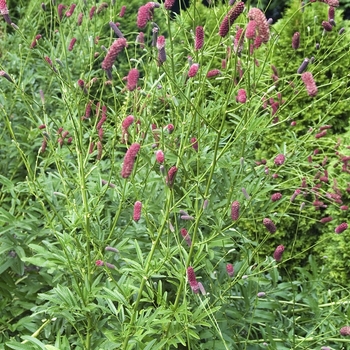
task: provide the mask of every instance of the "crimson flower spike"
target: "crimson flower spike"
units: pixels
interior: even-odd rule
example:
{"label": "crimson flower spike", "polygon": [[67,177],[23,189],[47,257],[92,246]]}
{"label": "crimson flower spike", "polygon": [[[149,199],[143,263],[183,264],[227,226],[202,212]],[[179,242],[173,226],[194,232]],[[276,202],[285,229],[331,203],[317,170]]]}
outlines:
{"label": "crimson flower spike", "polygon": [[105,70],[107,74],[109,79],[112,79],[111,70],[114,62],[118,55],[121,51],[128,46],[125,38],[117,38],[113,43],[108,51],[106,56],[103,61],[101,65],[102,69],[104,69]]}
{"label": "crimson flower spike", "polygon": [[140,144],[136,143],[135,143],[133,144],[132,144],[126,153],[124,159],[124,161],[122,169],[121,174],[123,178],[127,178],[131,175],[134,165],[137,154],[140,148]]}

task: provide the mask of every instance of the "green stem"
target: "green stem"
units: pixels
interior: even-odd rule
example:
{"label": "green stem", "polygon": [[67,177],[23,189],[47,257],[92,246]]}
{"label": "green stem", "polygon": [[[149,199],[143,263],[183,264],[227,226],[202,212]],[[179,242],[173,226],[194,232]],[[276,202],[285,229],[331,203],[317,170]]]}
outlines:
{"label": "green stem", "polygon": [[158,246],[160,241],[166,224],[168,220],[169,213],[171,200],[171,191],[167,191],[167,196],[165,213],[163,221],[156,239],[152,244],[152,247],[147,260],[144,271],[144,275],[141,281],[136,301],[134,305],[133,310],[129,324],[129,327],[122,346],[122,350],[126,350],[129,340],[131,336],[132,330],[135,323],[138,312],[139,305],[141,300],[143,290],[147,281],[149,277],[148,275],[149,273],[151,263],[153,259],[154,254]]}

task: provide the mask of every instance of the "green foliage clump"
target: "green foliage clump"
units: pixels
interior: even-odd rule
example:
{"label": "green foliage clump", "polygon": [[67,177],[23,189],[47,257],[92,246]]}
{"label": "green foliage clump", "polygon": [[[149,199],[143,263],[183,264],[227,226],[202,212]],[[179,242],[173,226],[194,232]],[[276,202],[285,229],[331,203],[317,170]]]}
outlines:
{"label": "green foliage clump", "polygon": [[[118,20],[119,6],[108,6],[91,20],[87,17],[93,2],[78,3],[74,16],[58,19],[57,4],[47,4],[47,12],[38,10],[41,4],[33,0],[18,21],[18,29],[9,31],[0,41],[4,48],[1,70],[10,76],[2,75],[0,116],[3,129],[1,145],[9,154],[1,154],[0,252],[1,319],[0,342],[13,349],[49,348],[54,349],[237,349],[248,348],[254,350],[269,344],[271,348],[317,348],[325,345],[339,348],[344,341],[338,337],[339,330],[346,322],[349,292],[328,281],[326,268],[317,266],[318,259],[309,254],[314,245],[320,245],[317,235],[305,241],[301,233],[321,218],[325,206],[313,204],[317,198],[326,200],[326,187],[321,187],[319,178],[326,169],[315,155],[313,164],[307,159],[314,144],[330,145],[329,138],[315,139],[315,129],[305,134],[289,132],[280,137],[281,122],[274,122],[274,118],[299,117],[299,109],[286,117],[287,107],[303,96],[316,105],[332,97],[329,91],[346,90],[341,79],[328,82],[327,88],[313,99],[307,96],[300,77],[287,71],[285,81],[294,80],[298,95],[292,94],[274,116],[262,103],[288,95],[270,77],[270,67],[279,44],[271,26],[271,40],[252,51],[250,39],[243,38],[240,45],[218,35],[218,27],[229,9],[227,5],[204,7],[193,3],[189,10],[175,17],[162,5],[153,10],[160,34],[165,36],[166,62],[159,62],[157,48],[152,45],[154,23],[149,22],[145,30],[145,48],[136,43],[136,2],[130,5],[130,19],[120,20],[120,27],[129,45],[114,62],[110,78],[100,66],[105,54],[102,45],[109,49],[115,38],[107,23]],[[194,49],[194,32],[199,24],[205,29],[205,45],[199,50]],[[248,6],[230,29],[231,36],[246,28]],[[140,71],[136,89],[129,89],[124,78],[132,67]],[[258,148],[262,153],[269,135],[274,135],[274,144],[257,160]],[[273,234],[263,223],[267,217],[278,227]],[[277,245],[285,245],[282,260],[273,255]],[[321,114],[315,128],[333,119]],[[239,214],[232,215],[231,204],[239,201]],[[304,180],[305,184],[294,201],[289,200]],[[142,203],[140,217],[135,216],[135,202]],[[82,25],[76,26],[78,12],[85,13]],[[206,73],[216,67],[221,73],[209,78]],[[67,50],[72,37],[78,38],[73,50]],[[32,40],[39,32],[43,37],[31,48]],[[315,66],[315,77],[324,71],[320,64]],[[139,148],[136,157],[129,158],[129,150]],[[274,202],[270,196],[280,192],[283,197]],[[276,155],[285,155],[285,162],[276,163]],[[304,207],[319,207],[305,214]],[[193,75],[187,73],[195,67],[199,68]],[[123,169],[127,166],[131,169],[126,175]],[[126,127],[126,117],[133,122]],[[326,51],[320,61],[329,57]]]}

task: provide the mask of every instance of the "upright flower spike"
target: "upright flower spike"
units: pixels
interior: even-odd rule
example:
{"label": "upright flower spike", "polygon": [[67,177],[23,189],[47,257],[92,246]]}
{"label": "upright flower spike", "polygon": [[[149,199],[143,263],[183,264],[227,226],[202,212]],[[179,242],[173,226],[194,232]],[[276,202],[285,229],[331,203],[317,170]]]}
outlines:
{"label": "upright flower spike", "polygon": [[124,158],[124,161],[121,173],[122,178],[127,178],[131,175],[134,165],[136,157],[140,149],[140,144],[136,143],[133,143],[127,151]]}
{"label": "upright flower spike", "polygon": [[160,4],[159,4],[155,2],[149,2],[139,8],[137,18],[137,26],[141,29],[145,28],[148,22],[148,21],[152,20],[153,16],[153,13],[154,9],[160,7]]}
{"label": "upright flower spike", "polygon": [[322,23],[321,24],[325,31],[329,32],[332,31],[333,26],[327,21],[322,21]]}
{"label": "upright flower spike", "polygon": [[188,281],[192,290],[194,293],[198,293],[199,289],[199,287],[193,267],[189,266],[187,269],[187,275]]}
{"label": "upright flower spike", "polygon": [[258,35],[264,43],[268,42],[270,34],[269,24],[268,23],[265,15],[260,9],[256,8],[253,8],[249,10],[248,15],[249,20],[254,20],[256,23],[256,27],[258,34]]}
{"label": "upright flower spike", "polygon": [[129,115],[123,120],[122,125],[122,138],[121,142],[123,143],[127,143],[128,139],[128,129],[130,126],[134,121],[134,117],[132,115]]}
{"label": "upright flower spike", "polygon": [[97,8],[96,6],[92,6],[89,12],[89,18],[91,21],[93,17]]}
{"label": "upright flower spike", "polygon": [[279,245],[275,250],[273,256],[275,260],[279,262],[280,261],[281,261],[283,253],[285,249],[286,248],[282,245]]}
{"label": "upright flower spike", "polygon": [[240,205],[238,201],[234,201],[231,206],[231,219],[234,221],[238,220],[239,216]]}
{"label": "upright flower spike", "polygon": [[122,6],[120,11],[119,15],[121,18],[124,17],[126,10],[126,6]]}
{"label": "upright flower spike", "polygon": [[70,42],[69,46],[68,47],[68,51],[72,51],[76,42],[77,39],[73,37]]}
{"label": "upright flower spike", "polygon": [[173,6],[175,2],[175,0],[165,0],[164,5],[165,9],[170,10]]}
{"label": "upright flower spike", "polygon": [[160,65],[166,61],[165,43],[165,37],[161,35],[161,36],[158,37],[157,40],[156,46],[158,51],[158,64]]}
{"label": "upright flower spike", "polygon": [[226,266],[226,270],[229,277],[233,277],[234,275],[234,266],[230,263],[229,262]]}
{"label": "upright flower spike", "polygon": [[256,29],[257,25],[255,20],[250,20],[247,25],[245,33],[246,38],[249,39],[254,39],[256,36]]}
{"label": "upright flower spike", "polygon": [[188,246],[191,246],[192,242],[187,230],[184,228],[183,227],[180,231],[181,234]]}
{"label": "upright flower spike", "polygon": [[318,0],[325,3],[329,5],[330,6],[334,7],[338,7],[339,5],[339,0]]}
{"label": "upright flower spike", "polygon": [[225,37],[228,33],[231,26],[241,13],[243,12],[244,8],[244,4],[242,1],[235,4],[234,4],[232,8],[230,9],[228,13],[224,18],[220,26],[219,30],[219,34],[221,37]]}
{"label": "upright flower spike", "polygon": [[244,89],[239,89],[236,97],[236,101],[243,104],[246,103],[247,99],[246,90]]}
{"label": "upright flower spike", "polygon": [[296,50],[299,48],[300,42],[300,34],[299,32],[295,32],[293,35],[292,40],[292,47],[295,51]]}
{"label": "upright flower spike", "polygon": [[9,16],[9,11],[7,7],[6,0],[0,0],[0,14],[3,15],[5,21],[6,21],[10,26],[12,22]]}
{"label": "upright flower spike", "polygon": [[199,64],[197,63],[193,63],[195,64],[192,64],[188,72],[188,77],[190,78],[194,77],[197,73],[199,68]]}
{"label": "upright flower spike", "polygon": [[57,8],[58,12],[58,16],[60,21],[62,20],[63,16],[63,11],[67,6],[63,4],[59,4]]}
{"label": "upright flower spike", "polygon": [[263,221],[263,223],[267,230],[271,233],[275,233],[277,229],[275,225],[272,220],[268,218],[264,218]]}
{"label": "upright flower spike", "polygon": [[174,184],[176,174],[178,170],[177,167],[173,166],[169,169],[166,179],[166,183],[168,186],[168,187],[172,188]]}
{"label": "upright flower spike", "polygon": [[139,43],[141,49],[144,49],[145,47],[144,33],[142,32],[141,32],[137,35],[136,39],[136,43]]}
{"label": "upright flower spike", "polygon": [[301,76],[302,81],[303,81],[307,91],[308,95],[312,97],[316,96],[318,91],[316,84],[313,77],[312,73],[308,72],[304,72]]}
{"label": "upright flower spike", "polygon": [[243,28],[238,27],[234,40],[234,51],[235,53],[240,54],[242,51],[243,50],[244,36]]}
{"label": "upright flower spike", "polygon": [[203,47],[204,43],[204,30],[202,26],[198,26],[196,27],[195,40],[195,50],[197,51],[199,50]]}
{"label": "upright flower spike", "polygon": [[110,21],[109,24],[112,30],[114,31],[118,38],[124,38],[124,36],[120,29],[118,28],[117,24],[113,23],[115,22]]}
{"label": "upright flower spike", "polygon": [[133,218],[133,220],[137,222],[139,221],[141,217],[142,203],[140,201],[136,201],[134,205]]}
{"label": "upright flower spike", "polygon": [[71,17],[74,12],[75,8],[76,8],[76,4],[73,3],[73,5],[72,3],[69,9],[66,13],[66,15],[65,13],[66,17]]}
{"label": "upright flower spike", "polygon": [[96,14],[98,14],[105,10],[107,7],[108,9],[108,4],[106,2],[102,2],[100,6],[98,8],[96,12]]}
{"label": "upright flower spike", "polygon": [[298,75],[299,74],[303,73],[306,69],[308,65],[310,60],[307,58],[305,58],[302,63],[299,67],[297,71]]}
{"label": "upright flower spike", "polygon": [[112,78],[111,74],[111,70],[114,62],[120,52],[124,50],[127,46],[127,42],[125,38],[117,38],[113,43],[107,53],[107,54],[102,63],[101,66],[106,72],[110,79]]}
{"label": "upright flower spike", "polygon": [[43,35],[40,34],[36,35],[33,41],[30,46],[30,49],[34,49],[32,48],[36,47],[38,40],[42,38],[42,36]]}
{"label": "upright flower spike", "polygon": [[100,160],[102,157],[103,146],[101,141],[98,141],[97,144],[97,160]]}
{"label": "upright flower spike", "polygon": [[139,71],[135,68],[134,68],[130,70],[127,77],[127,90],[132,91],[133,91],[136,89],[139,77]]}
{"label": "upright flower spike", "polygon": [[81,26],[83,19],[84,14],[82,13],[83,12],[79,13],[77,20],[77,25],[80,26]]}
{"label": "upright flower spike", "polygon": [[164,163],[165,157],[164,159],[164,154],[162,150],[157,150],[155,153],[157,163],[162,164]]}

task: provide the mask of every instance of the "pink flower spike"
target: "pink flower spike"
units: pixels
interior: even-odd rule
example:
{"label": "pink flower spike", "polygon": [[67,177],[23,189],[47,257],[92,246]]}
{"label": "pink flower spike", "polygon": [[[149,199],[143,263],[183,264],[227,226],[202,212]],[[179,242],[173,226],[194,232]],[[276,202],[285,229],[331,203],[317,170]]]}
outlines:
{"label": "pink flower spike", "polygon": [[219,35],[224,38],[228,33],[231,26],[241,13],[243,12],[244,8],[244,4],[242,1],[234,4],[232,8],[230,9],[228,13],[224,18],[220,25],[219,31]]}
{"label": "pink flower spike", "polygon": [[167,127],[168,133],[171,134],[173,133],[174,129],[174,125],[172,124],[168,124]]}
{"label": "pink flower spike", "polygon": [[142,203],[140,201],[136,201],[134,205],[133,218],[133,220],[137,222],[139,221],[141,217]]}
{"label": "pink flower spike", "polygon": [[243,104],[246,103],[247,99],[247,97],[245,89],[239,89],[238,92],[236,99],[236,101]]}
{"label": "pink flower spike", "polygon": [[279,154],[279,156],[278,154],[274,160],[275,165],[280,166],[284,164],[285,160],[285,156],[283,154]]}
{"label": "pink flower spike", "polygon": [[229,277],[233,277],[234,275],[234,266],[231,264],[229,262],[226,266],[226,270]]}
{"label": "pink flower spike", "polygon": [[137,16],[137,26],[141,29],[145,28],[148,22],[148,21],[152,20],[153,16],[153,12],[155,8],[159,7],[159,4],[154,2],[149,2],[139,8]]}
{"label": "pink flower spike", "polygon": [[69,45],[68,50],[68,51],[72,51],[77,39],[76,38],[72,38]]}
{"label": "pink flower spike", "polygon": [[248,22],[245,33],[246,38],[250,39],[254,39],[256,36],[256,25],[257,27],[256,21],[252,20]]}
{"label": "pink flower spike", "polygon": [[196,51],[201,49],[203,47],[204,43],[204,30],[202,26],[198,26],[196,27],[195,42],[195,49]]}
{"label": "pink flower spike", "polygon": [[166,183],[168,186],[168,187],[172,188],[174,184],[176,174],[178,170],[177,167],[173,166],[169,169],[166,179]]}
{"label": "pink flower spike", "polygon": [[6,0],[0,0],[0,14],[5,15],[9,13],[6,2]]}
{"label": "pink flower spike", "polygon": [[234,221],[238,220],[239,216],[239,213],[240,205],[238,201],[234,201],[231,206],[231,219]]}
{"label": "pink flower spike", "polygon": [[105,263],[101,260],[96,260],[95,264],[97,265],[95,266],[103,266],[104,264]]}
{"label": "pink flower spike", "polygon": [[248,16],[249,20],[254,20],[256,23],[256,28],[258,33],[258,37],[260,37],[262,42],[266,43],[269,39],[270,35],[269,23],[268,25],[266,17],[265,15],[260,9],[256,8],[251,8],[248,13]]}
{"label": "pink flower spike", "polygon": [[216,76],[222,73],[221,72],[221,71],[217,69],[215,69],[208,71],[208,72],[206,76],[207,78],[211,78]]}
{"label": "pink flower spike", "polygon": [[175,2],[175,0],[165,0],[164,5],[165,9],[170,10],[173,6]]}
{"label": "pink flower spike", "polygon": [[126,6],[122,6],[120,11],[119,15],[121,18],[124,17],[126,10]]}
{"label": "pink flower spike", "polygon": [[273,256],[275,260],[279,262],[280,261],[281,261],[283,253],[285,249],[286,248],[282,245],[279,245],[274,252]]}
{"label": "pink flower spike", "polygon": [[183,238],[189,247],[190,246],[192,245],[192,242],[187,230],[184,228],[183,227],[180,231],[181,234]]}
{"label": "pink flower spike", "polygon": [[188,281],[192,290],[194,293],[198,293],[199,288],[198,283],[196,279],[195,273],[193,267],[189,266],[187,269],[187,275]]}
{"label": "pink flower spike", "polygon": [[321,138],[327,135],[327,130],[325,130],[321,131],[321,132],[316,134],[315,137],[317,139]]}
{"label": "pink flower spike", "polygon": [[127,178],[131,175],[134,165],[137,154],[139,152],[140,148],[140,144],[136,143],[133,143],[127,151],[124,158],[124,161],[121,173],[122,178]]}
{"label": "pink flower spike", "polygon": [[275,202],[276,201],[280,200],[282,198],[282,194],[280,193],[274,193],[271,197],[271,201]]}
{"label": "pink flower spike", "polygon": [[299,48],[300,42],[300,34],[299,32],[295,32],[292,38],[292,47],[295,51],[296,50]]}
{"label": "pink flower spike", "polygon": [[350,336],[350,326],[345,326],[341,328],[340,331],[340,335],[345,336]]}
{"label": "pink flower spike", "polygon": [[188,72],[188,77],[190,78],[194,77],[197,73],[199,68],[199,64],[197,63],[193,63],[195,64],[192,64]]}
{"label": "pink flower spike", "polygon": [[330,216],[326,217],[325,217],[321,219],[320,218],[320,223],[323,223],[324,224],[329,222],[333,220],[334,219]]}
{"label": "pink flower spike", "polygon": [[106,70],[111,70],[112,67],[115,60],[120,52],[122,51],[128,46],[125,38],[117,38],[113,43],[108,51],[106,56],[103,61],[101,65],[102,69]]}
{"label": "pink flower spike", "polygon": [[73,3],[73,5],[72,3],[69,9],[66,13],[66,15],[65,13],[66,17],[71,17],[74,12],[75,8],[76,8],[76,4]]}
{"label": "pink flower spike", "polygon": [[192,147],[197,153],[198,151],[198,142],[196,138],[194,137],[192,137],[190,141]]}
{"label": "pink flower spike", "polygon": [[267,230],[271,233],[275,233],[276,231],[277,230],[275,225],[272,220],[268,218],[264,218],[263,221],[263,223]]}
{"label": "pink flower spike", "polygon": [[321,24],[325,31],[329,32],[332,31],[332,27],[333,28],[331,24],[332,23],[330,23],[327,21],[322,21],[322,23]]}
{"label": "pink flower spike", "polygon": [[307,92],[309,96],[313,97],[317,95],[318,90],[313,77],[312,73],[308,72],[304,72],[303,74],[302,72],[301,78],[303,81],[306,88]]}
{"label": "pink flower spike", "polygon": [[122,129],[127,130],[131,125],[134,121],[134,117],[131,115],[128,116],[123,120],[122,125]]}
{"label": "pink flower spike", "polygon": [[165,159],[164,154],[162,150],[158,150],[155,152],[156,158],[157,163],[162,164],[163,164]]}
{"label": "pink flower spike", "polygon": [[93,17],[97,8],[96,6],[92,6],[89,12],[89,17],[91,21]]}
{"label": "pink flower spike", "polygon": [[291,197],[290,201],[293,202],[297,196],[299,193],[300,195],[301,190],[299,189],[297,189],[297,191],[296,189]]}
{"label": "pink flower spike", "polygon": [[136,89],[139,77],[139,73],[137,69],[135,68],[134,68],[130,70],[127,77],[127,89],[130,91],[132,91]]}
{"label": "pink flower spike", "polygon": [[79,13],[77,21],[77,25],[80,26],[81,26],[83,19],[84,14],[83,13]]}
{"label": "pink flower spike", "polygon": [[346,230],[348,228],[348,224],[344,222],[342,223],[337,227],[336,226],[335,233],[339,234]]}

